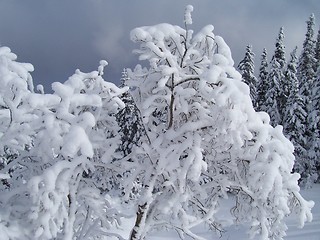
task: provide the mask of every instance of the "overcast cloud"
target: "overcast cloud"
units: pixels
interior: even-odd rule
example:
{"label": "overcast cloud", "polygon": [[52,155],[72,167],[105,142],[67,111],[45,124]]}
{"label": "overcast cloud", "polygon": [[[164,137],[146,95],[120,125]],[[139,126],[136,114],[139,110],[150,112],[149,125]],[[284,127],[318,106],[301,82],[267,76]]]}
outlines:
{"label": "overcast cloud", "polygon": [[42,83],[48,91],[53,81],[65,81],[78,68],[84,71],[91,71],[96,69],[100,59],[106,59],[109,63],[106,73],[105,79],[117,83],[121,75],[122,67],[133,67],[137,62],[137,56],[133,55],[132,51],[136,46],[131,43],[129,39],[130,30],[136,27],[166,22],[183,26],[184,7],[188,4],[194,5],[193,20],[193,29],[196,31],[208,24],[213,24],[215,28],[215,34],[223,37],[230,47],[236,64],[243,58],[246,44],[251,44],[256,55],[256,60],[258,64],[263,47],[267,48],[270,58],[274,50],[274,43],[280,27],[283,26],[285,30],[285,43],[288,54],[297,44],[300,48],[307,28],[305,22],[311,13],[315,13],[317,25],[316,32],[320,22],[320,5],[319,0],[195,0],[186,1],[182,0],[51,0],[0,0],[0,45],[10,47],[18,56],[18,61],[31,62],[35,67],[33,77],[36,84]]}

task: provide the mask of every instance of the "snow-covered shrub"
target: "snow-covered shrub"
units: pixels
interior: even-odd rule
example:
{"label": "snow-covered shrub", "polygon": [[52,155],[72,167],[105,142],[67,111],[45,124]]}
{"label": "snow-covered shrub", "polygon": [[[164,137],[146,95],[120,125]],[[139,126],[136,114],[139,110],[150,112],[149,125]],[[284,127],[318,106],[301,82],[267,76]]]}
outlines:
{"label": "snow-covered shrub", "polygon": [[[0,170],[4,175],[18,166],[15,160],[20,151],[23,151],[31,145],[32,140],[32,129],[30,129],[30,123],[34,118],[29,107],[26,103],[26,99],[33,90],[32,78],[30,74],[33,70],[33,65],[26,63],[20,63],[15,61],[17,57],[8,47],[0,47],[0,85],[1,83],[0,95]],[[8,181],[5,185],[1,184],[1,189],[3,186],[10,187]]]}
{"label": "snow-covered shrub", "polygon": [[15,62],[16,56],[9,49],[3,46],[0,50],[0,80],[2,87],[0,91],[1,110],[0,143],[1,162],[0,175],[1,180],[0,209],[0,228],[4,239],[50,239],[59,238],[70,239],[74,238],[89,239],[95,236],[109,235],[107,230],[111,224],[118,224],[119,218],[117,211],[111,207],[103,187],[109,180],[108,170],[110,172],[109,162],[116,158],[114,151],[119,147],[119,140],[117,124],[114,116],[124,104],[117,96],[123,93],[124,89],[120,90],[114,84],[106,82],[102,78],[104,67],[107,63],[102,60],[98,70],[90,73],[84,73],[78,71],[64,83],[53,83],[53,94],[33,93],[32,76],[28,73],[33,70],[33,65]]}
{"label": "snow-covered shrub", "polygon": [[45,95],[41,94],[33,94],[29,99],[29,104],[35,109],[39,109],[39,117],[34,126],[37,130],[37,136],[35,140],[33,149],[43,169],[43,173],[34,177],[29,181],[28,185],[33,204],[29,215],[34,231],[34,239],[90,239],[109,234],[107,230],[111,224],[115,224],[119,221],[117,211],[111,207],[108,201],[104,187],[111,177],[107,175],[109,168],[109,163],[115,158],[114,153],[119,143],[119,138],[116,134],[117,126],[114,115],[123,104],[117,96],[123,92],[113,84],[105,81],[102,77],[105,61],[101,61],[100,70],[87,73],[83,73],[78,70],[64,84],[56,82],[52,86],[54,93]]}
{"label": "snow-covered shrub", "polygon": [[231,210],[236,219],[241,223],[249,224],[251,237],[258,235],[263,239],[281,239],[285,234],[286,226],[283,219],[294,211],[300,212],[300,224],[312,220],[311,209],[314,202],[308,202],[301,197],[297,182],[300,175],[291,173],[294,161],[292,144],[284,137],[280,126],[273,128],[270,124],[270,118],[265,112],[258,113],[254,111],[249,94],[249,87],[241,81],[241,75],[234,68],[230,49],[221,37],[214,35],[212,25],[206,26],[196,34],[189,29],[192,7],[188,5],[185,16],[185,28],[164,23],[159,25],[136,28],[131,33],[131,40],[141,45],[135,52],[139,54],[139,59],[149,61],[149,67],[145,68],[138,65],[133,71],[129,71],[129,85],[142,118],[147,140],[130,155],[131,161],[123,161],[122,167],[131,170],[132,175],[127,180],[128,189],[135,179],[141,183],[141,192],[136,201],[136,221],[131,233],[130,239],[143,239],[149,231],[163,227],[173,228],[182,235],[186,234],[193,238],[202,239],[190,230],[196,225],[205,222],[213,229],[220,230],[221,226],[217,214],[220,204],[232,193],[235,197],[235,205]]}
{"label": "snow-covered shrub", "polygon": [[7,47],[0,47],[0,147],[0,225],[1,239],[24,239],[25,231],[20,221],[25,215],[30,208],[25,184],[27,179],[33,174],[33,166],[29,158],[25,156],[32,144],[34,133],[31,124],[35,117],[27,103],[28,96],[33,92],[33,87],[32,78],[30,74],[33,70],[32,64],[16,62],[17,56]]}

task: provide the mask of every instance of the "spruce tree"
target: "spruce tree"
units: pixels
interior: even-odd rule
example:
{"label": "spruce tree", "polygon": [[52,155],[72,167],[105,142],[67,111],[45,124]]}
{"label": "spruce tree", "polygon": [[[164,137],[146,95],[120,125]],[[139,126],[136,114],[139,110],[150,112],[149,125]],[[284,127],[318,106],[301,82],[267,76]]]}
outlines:
{"label": "spruce tree", "polygon": [[257,88],[257,110],[260,111],[266,111],[266,105],[265,107],[266,99],[266,95],[268,88],[267,78],[268,74],[268,68],[267,51],[265,47],[261,56],[261,62],[259,70],[259,74]]}
{"label": "spruce tree", "polygon": [[285,47],[283,42],[284,36],[283,28],[281,27],[276,41],[274,54],[270,63],[270,71],[267,78],[268,84],[268,89],[266,93],[266,99],[265,106],[266,110],[270,117],[271,125],[275,126],[282,123],[281,114],[281,95],[282,95],[281,91],[282,82],[284,78],[284,68],[286,64],[285,57],[285,50],[284,52]]}
{"label": "spruce tree", "polygon": [[[132,162],[130,155],[137,147],[141,145],[142,141],[144,141],[146,136],[139,109],[137,108],[126,82],[130,80],[127,69],[123,69],[122,76],[120,86],[122,88],[128,88],[128,90],[121,95],[120,98],[123,102],[125,106],[116,114],[116,119],[118,123],[119,127],[119,132],[121,143],[117,151],[119,155],[117,160],[128,162]],[[118,175],[114,177],[110,185],[112,187],[115,189],[120,190],[120,194],[126,196],[127,194],[130,198],[134,198],[138,191],[140,187],[138,181],[131,181],[132,187],[130,191],[125,190],[121,183],[120,179],[124,178],[130,174],[131,170],[125,170],[123,171],[118,171]]]}
{"label": "spruce tree", "polygon": [[291,54],[291,58],[288,64],[287,69],[285,74],[286,80],[289,84],[290,88],[289,90],[289,94],[283,120],[284,124],[284,132],[287,137],[291,140],[295,147],[294,154],[296,158],[295,165],[294,167],[295,171],[301,173],[303,179],[307,179],[306,173],[304,173],[304,165],[308,156],[307,150],[305,148],[307,140],[304,135],[306,126],[305,123],[306,114],[304,102],[302,97],[299,91],[299,82],[296,76],[297,71],[296,68],[296,64],[297,58],[296,53],[297,47]]}
{"label": "spruce tree", "polygon": [[304,147],[307,151],[309,156],[305,160],[304,164],[302,164],[303,168],[298,170],[302,173],[303,172],[308,174],[303,174],[304,180],[311,180],[312,176],[315,172],[314,157],[313,145],[315,136],[316,128],[315,123],[317,118],[316,113],[314,110],[313,92],[315,91],[315,67],[317,61],[315,55],[316,44],[314,38],[314,31],[315,19],[313,13],[307,22],[307,31],[306,33],[302,51],[298,63],[297,72],[297,76],[299,83],[300,92],[304,102],[304,108],[306,112],[306,117],[304,121],[305,125],[305,131],[303,134],[306,138],[306,144]]}
{"label": "spruce tree", "polygon": [[[120,96],[121,100],[125,103],[125,107],[120,110],[116,115],[116,116],[120,129],[121,140],[120,149],[119,149],[123,156],[121,157],[126,157],[131,153],[133,148],[138,145],[142,135],[143,135],[143,127],[139,111],[131,95],[129,90]],[[120,87],[122,88],[126,87],[126,83],[129,79],[127,69],[123,69]]]}
{"label": "spruce tree", "polygon": [[249,86],[250,90],[250,97],[251,97],[254,108],[258,107],[257,106],[257,79],[254,75],[254,67],[255,69],[254,62],[254,54],[252,50],[252,46],[251,45],[247,45],[244,59],[239,62],[238,69],[239,69],[242,76],[243,81]]}
{"label": "spruce tree", "polygon": [[[305,35],[305,39],[303,44],[303,48],[299,59],[297,70],[297,76],[300,82],[300,87],[302,86],[307,89],[303,89],[305,91],[309,90],[308,89],[304,84],[307,80],[307,82],[311,82],[313,79],[315,75],[314,67],[316,62],[315,53],[316,44],[314,38],[314,31],[315,19],[314,14],[312,14],[307,22],[307,31]],[[304,93],[303,90],[302,93]]]}
{"label": "spruce tree", "polygon": [[284,116],[286,113],[287,103],[291,90],[294,89],[294,79],[296,78],[297,68],[296,70],[297,60],[297,47],[295,47],[293,51],[290,54],[290,59],[284,72],[284,78],[282,82],[281,90],[281,94],[280,98],[281,102],[280,101],[281,107],[281,116],[283,116],[283,125],[285,125],[286,124]]}
{"label": "spruce tree", "polygon": [[314,70],[317,74],[318,69],[320,65],[320,28],[319,28],[317,36],[317,38],[315,46],[315,56],[316,62]]}
{"label": "spruce tree", "polygon": [[312,97],[314,113],[314,127],[315,131],[313,133],[312,150],[314,154],[314,159],[317,161],[315,162],[316,166],[318,179],[319,182],[320,176],[320,29],[319,27],[317,38],[315,50],[316,66],[315,68],[316,72],[316,76],[312,93],[313,97]]}
{"label": "spruce tree", "polygon": [[311,161],[314,161],[315,171],[314,175],[317,180],[320,180],[320,67],[318,67],[318,69],[314,83],[313,92],[313,102],[313,110],[312,115],[313,123],[312,142],[312,144],[310,154]]}
{"label": "spruce tree", "polygon": [[[299,83],[300,90],[306,106],[307,114],[308,116],[312,110],[311,97],[312,93],[311,92],[312,87],[315,76],[314,68],[316,64],[315,52],[314,29],[315,21],[313,13],[307,22],[307,30],[306,37],[303,44],[303,48],[298,62],[297,72],[297,76]],[[307,130],[307,135],[310,136],[310,130]],[[307,119],[308,126],[309,124]]]}

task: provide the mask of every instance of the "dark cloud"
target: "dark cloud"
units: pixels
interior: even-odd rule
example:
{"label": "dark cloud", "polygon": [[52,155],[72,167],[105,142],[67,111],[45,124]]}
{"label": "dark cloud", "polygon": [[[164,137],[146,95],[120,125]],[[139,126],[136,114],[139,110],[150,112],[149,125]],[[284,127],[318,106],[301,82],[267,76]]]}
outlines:
{"label": "dark cloud", "polygon": [[187,2],[183,0],[163,0],[159,1],[153,0],[126,1],[122,0],[32,0],[28,1],[12,0],[0,0],[0,44],[10,47],[19,57],[19,61],[31,62],[35,66],[34,79],[36,83],[42,83],[47,87],[54,81],[65,81],[78,67],[83,71],[95,70],[100,59],[108,59],[109,65],[105,75],[109,81],[118,82],[123,67],[134,67],[138,58],[131,53],[135,46],[129,41],[129,33],[131,29],[144,25],[151,25],[163,22],[167,22],[183,26],[184,7],[188,4],[192,4],[194,8],[193,18],[195,31],[208,24],[213,24],[215,28],[215,34],[220,35],[225,39],[231,49],[236,63],[242,58],[247,44],[252,44],[258,62],[263,47],[267,47],[270,57],[273,52],[275,39],[281,26],[285,28],[285,40],[287,52],[291,51],[295,45],[301,46],[306,29],[305,22],[313,11],[319,19],[320,5],[317,0],[284,0],[280,1],[276,0],[265,1],[249,0],[236,1],[232,0],[219,1],[211,0],[191,0]]}

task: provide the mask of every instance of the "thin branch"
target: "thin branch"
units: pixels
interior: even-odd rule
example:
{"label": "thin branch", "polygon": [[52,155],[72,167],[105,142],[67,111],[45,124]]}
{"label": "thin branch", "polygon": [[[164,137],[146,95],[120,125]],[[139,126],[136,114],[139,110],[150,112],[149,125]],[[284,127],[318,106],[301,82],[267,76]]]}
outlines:
{"label": "thin branch", "polygon": [[190,81],[198,81],[201,79],[198,77],[189,77],[191,78],[187,78],[183,80],[176,84],[176,86],[177,86]]}

